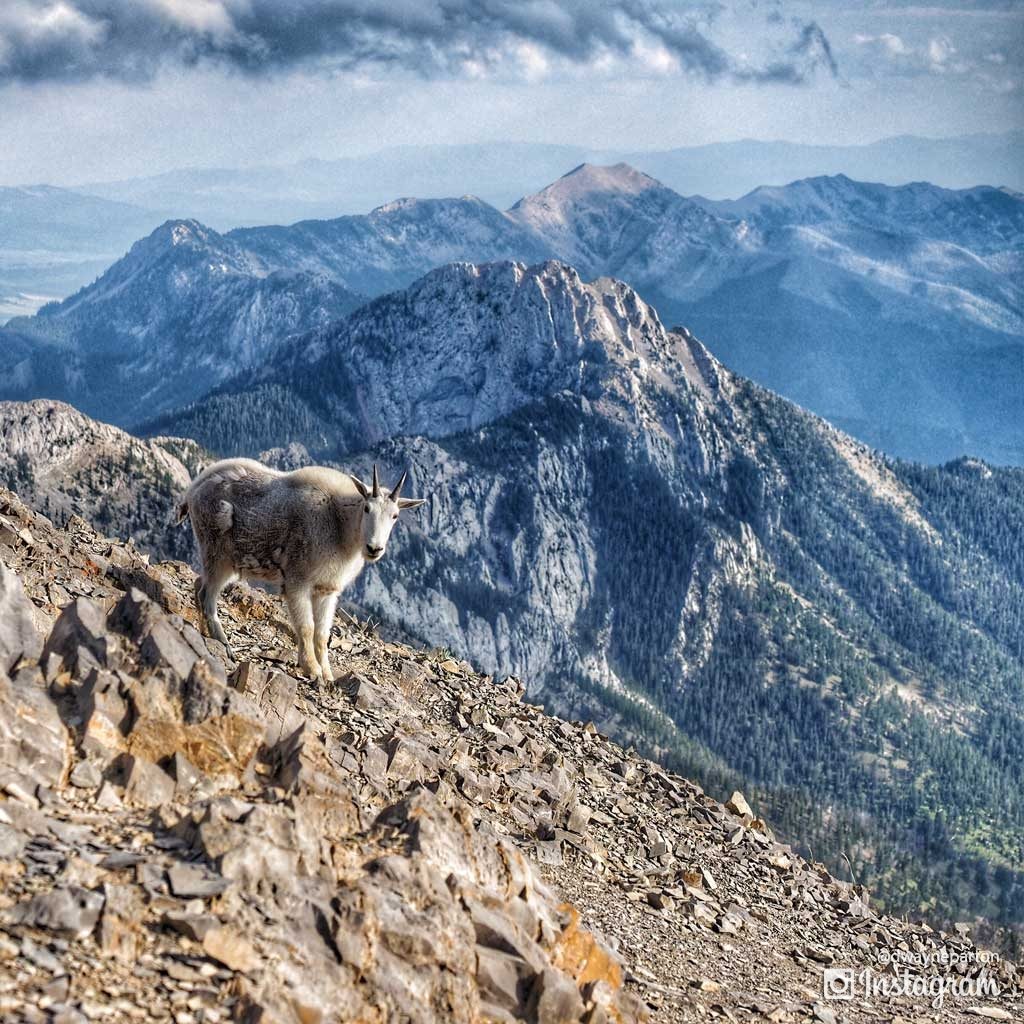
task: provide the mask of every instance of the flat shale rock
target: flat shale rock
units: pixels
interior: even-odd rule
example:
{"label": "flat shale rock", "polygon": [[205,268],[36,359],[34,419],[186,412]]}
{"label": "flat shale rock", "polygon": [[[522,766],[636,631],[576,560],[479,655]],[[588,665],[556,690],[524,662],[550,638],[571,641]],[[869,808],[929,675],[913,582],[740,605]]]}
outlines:
{"label": "flat shale rock", "polygon": [[[525,702],[523,684],[477,676],[464,661],[381,641],[365,628],[336,625],[329,649],[339,682],[322,689],[291,674],[284,612],[277,598],[235,586],[224,597],[224,626],[242,662],[226,664],[223,646],[202,637],[192,604],[193,574],[182,562],[152,566],[132,547],[101,537],[75,517],[60,531],[0,489],[0,1021],[143,1021],[326,1024],[337,1022],[628,1024],[643,1020],[892,1021],[1024,1019],[1024,987],[1016,964],[982,960],[969,938],[879,916],[864,889],[836,880],[777,840],[738,792],[723,806],[693,784],[607,741],[594,726],[558,721]],[[825,967],[882,968],[898,951],[962,957],[964,977],[991,977],[999,986],[999,1000],[894,1000],[882,1006],[821,1000]]]}

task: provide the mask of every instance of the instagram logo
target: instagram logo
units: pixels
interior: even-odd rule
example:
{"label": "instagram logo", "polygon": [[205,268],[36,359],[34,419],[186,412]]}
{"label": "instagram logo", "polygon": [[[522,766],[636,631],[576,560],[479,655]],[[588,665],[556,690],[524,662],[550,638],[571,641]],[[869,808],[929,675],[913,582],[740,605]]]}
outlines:
{"label": "instagram logo", "polygon": [[850,968],[829,968],[824,971],[823,978],[823,989],[824,997],[829,1000],[852,1000],[854,996],[854,970]]}

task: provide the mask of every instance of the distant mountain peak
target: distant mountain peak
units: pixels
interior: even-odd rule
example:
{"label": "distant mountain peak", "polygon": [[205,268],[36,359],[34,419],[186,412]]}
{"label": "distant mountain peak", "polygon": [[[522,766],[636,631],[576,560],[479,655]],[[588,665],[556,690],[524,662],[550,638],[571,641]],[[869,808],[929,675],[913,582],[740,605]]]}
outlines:
{"label": "distant mountain peak", "polygon": [[539,202],[558,201],[569,201],[585,196],[604,193],[608,194],[635,195],[650,190],[671,191],[655,179],[623,162],[610,165],[582,163],[537,193],[522,198],[511,209],[515,211]]}
{"label": "distant mountain peak", "polygon": [[222,241],[223,237],[219,233],[196,220],[190,219],[171,219],[166,221],[138,244],[150,243],[175,246],[205,244]]}

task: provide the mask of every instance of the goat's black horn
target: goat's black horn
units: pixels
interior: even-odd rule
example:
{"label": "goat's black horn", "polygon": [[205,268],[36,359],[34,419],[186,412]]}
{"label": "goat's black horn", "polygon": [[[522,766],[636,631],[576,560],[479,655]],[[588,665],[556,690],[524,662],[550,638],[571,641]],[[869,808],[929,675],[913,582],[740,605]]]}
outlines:
{"label": "goat's black horn", "polygon": [[372,495],[375,497],[379,496],[380,491],[378,473],[376,463],[373,464],[372,483]]}
{"label": "goat's black horn", "polygon": [[407,477],[407,471],[404,471],[398,481],[391,493],[390,500],[397,501]]}

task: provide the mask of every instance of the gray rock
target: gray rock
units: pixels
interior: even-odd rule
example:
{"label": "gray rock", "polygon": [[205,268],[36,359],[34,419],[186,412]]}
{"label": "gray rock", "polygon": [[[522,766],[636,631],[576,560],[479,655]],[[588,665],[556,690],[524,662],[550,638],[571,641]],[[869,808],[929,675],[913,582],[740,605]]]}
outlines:
{"label": "gray rock", "polygon": [[479,945],[476,949],[477,961],[477,980],[482,998],[517,1016],[523,1015],[535,972],[523,959],[507,952]]}
{"label": "gray rock", "polygon": [[162,920],[168,926],[177,932],[196,942],[202,942],[206,935],[220,924],[220,920],[214,915],[205,913],[194,913],[188,910],[172,910],[164,913]]}
{"label": "gray rock", "polygon": [[104,887],[104,903],[99,932],[100,946],[104,953],[125,962],[134,963],[142,945],[141,921],[144,915],[144,900],[141,890],[133,885],[106,883]]}
{"label": "gray rock", "polygon": [[51,1024],[88,1024],[88,1018],[80,1011],[74,1007],[68,1006],[55,1006],[50,1008],[53,1015],[51,1019]]}
{"label": "gray rock", "polygon": [[69,780],[75,787],[86,789],[97,789],[103,780],[102,773],[97,765],[89,760],[83,760],[78,762],[70,774]]}
{"label": "gray rock", "polygon": [[39,659],[43,646],[42,638],[36,628],[33,613],[33,606],[24,593],[20,578],[0,560],[0,669],[7,673],[13,672],[16,664],[23,658],[31,660]]}
{"label": "gray rock", "polygon": [[362,710],[370,710],[375,709],[392,713],[397,712],[400,706],[398,701],[365,675],[357,673],[348,673],[338,681],[337,686],[342,692],[346,694],[356,708]]}
{"label": "gray rock", "polygon": [[177,751],[172,756],[168,766],[168,773],[175,783],[175,796],[180,799],[184,799],[199,785],[204,781],[205,777],[189,760],[183,753]]}
{"label": "gray rock", "polygon": [[539,1024],[573,1024],[579,1020],[584,1010],[584,1004],[579,992],[574,983],[562,973],[549,968],[543,971],[536,979],[530,995],[528,1013]]}
{"label": "gray rock", "polygon": [[100,893],[72,885],[57,888],[34,896],[27,901],[17,904],[8,911],[8,920],[12,923],[45,929],[80,939],[90,934],[97,922],[105,899]]}
{"label": "gray rock", "polygon": [[260,722],[264,718],[253,700],[227,685],[220,663],[205,659],[195,660],[188,672],[184,685],[182,715],[186,723],[198,723],[210,718],[232,714]]}
{"label": "gray rock", "polygon": [[478,900],[467,897],[466,902],[475,931],[477,942],[480,946],[501,951],[512,955],[524,961],[536,973],[543,971],[546,966],[546,957],[536,942],[522,930],[518,924],[496,908],[487,906]]}
{"label": "gray rock", "polygon": [[12,679],[0,670],[0,784],[17,786],[29,793],[39,785],[57,789],[63,784],[70,766],[71,742],[57,708],[47,691],[42,675],[35,669],[23,669]]}
{"label": "gray rock", "polygon": [[178,898],[207,897],[220,894],[226,890],[230,884],[229,880],[209,872],[200,866],[189,864],[177,864],[170,868],[167,873],[171,893]]}
{"label": "gray rock", "polygon": [[43,651],[43,659],[53,653],[61,658],[66,669],[79,677],[84,676],[86,667],[93,664],[106,665],[108,660],[109,639],[105,613],[98,604],[86,598],[79,597],[64,609],[46,641]]}
{"label": "gray rock", "polygon": [[139,653],[144,664],[154,667],[166,667],[180,679],[186,679],[199,657],[182,635],[181,630],[172,624],[171,619],[159,606],[140,590],[133,587],[122,599],[110,614],[109,623],[112,627],[127,634],[138,646]]}
{"label": "gray rock", "polygon": [[141,807],[152,808],[159,807],[173,799],[175,792],[175,782],[160,767],[139,757],[128,756],[124,790],[124,801],[129,804]]}
{"label": "gray rock", "polygon": [[29,938],[24,938],[21,944],[21,955],[29,961],[44,970],[52,974],[56,974],[61,971],[61,964],[59,959],[47,949],[38,945]]}
{"label": "gray rock", "polygon": [[15,860],[20,857],[28,840],[28,836],[7,824],[0,823],[0,860]]}
{"label": "gray rock", "polygon": [[264,741],[267,746],[273,746],[295,732],[306,721],[295,705],[298,684],[294,678],[275,671],[267,671],[248,663],[242,663],[232,680],[233,687],[251,701],[267,725]]}

